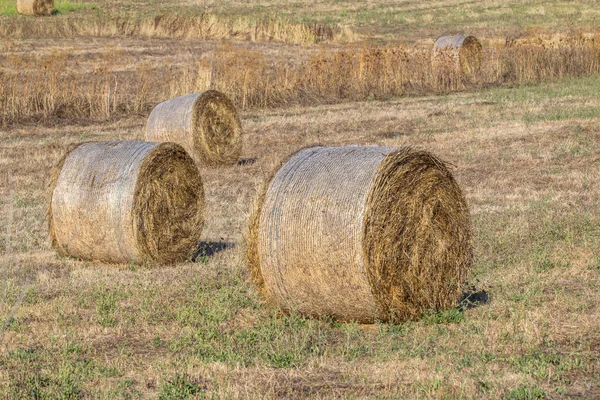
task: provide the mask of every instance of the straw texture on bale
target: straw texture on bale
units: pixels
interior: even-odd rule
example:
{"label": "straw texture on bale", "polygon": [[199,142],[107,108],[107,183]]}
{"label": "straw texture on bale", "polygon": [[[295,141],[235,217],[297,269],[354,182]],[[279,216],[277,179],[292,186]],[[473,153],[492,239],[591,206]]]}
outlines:
{"label": "straw texture on bale", "polygon": [[433,60],[434,67],[449,64],[451,64],[461,72],[467,74],[474,74],[480,71],[483,59],[483,51],[482,46],[478,39],[473,36],[442,36],[436,40],[433,50]]}
{"label": "straw texture on bale", "polygon": [[281,167],[261,193],[250,218],[246,255],[253,281],[265,297],[286,312],[293,311],[312,316],[326,316],[345,321],[372,322],[377,320],[398,322],[418,318],[427,310],[441,310],[453,307],[458,299],[472,261],[470,218],[465,198],[446,165],[429,153],[408,148],[396,149],[374,146],[311,147],[296,153]]}
{"label": "straw texture on bale", "polygon": [[50,15],[52,13],[54,6],[54,0],[17,0],[16,4],[18,13],[23,15],[42,16]]}
{"label": "straw texture on bale", "polygon": [[157,105],[150,114],[146,128],[146,140],[158,142],[174,142],[182,145],[195,160],[199,164],[208,165],[235,164],[240,157],[242,149],[242,134],[241,123],[235,107],[229,98],[222,93],[214,90],[209,90],[200,93],[183,96],[168,100]]}
{"label": "straw texture on bale", "polygon": [[173,143],[156,143],[133,141],[116,142],[92,142],[81,144],[64,156],[55,167],[49,184],[50,200],[48,212],[49,234],[52,245],[61,254],[83,259],[119,263],[142,263],[148,261],[167,263],[182,261],[190,256],[196,248],[203,225],[204,193],[200,174],[194,162],[181,146]]}

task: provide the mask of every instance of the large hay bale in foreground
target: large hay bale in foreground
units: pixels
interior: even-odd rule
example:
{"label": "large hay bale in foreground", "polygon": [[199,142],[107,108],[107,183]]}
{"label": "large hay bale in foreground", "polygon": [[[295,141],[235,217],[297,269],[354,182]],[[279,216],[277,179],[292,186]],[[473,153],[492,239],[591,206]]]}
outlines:
{"label": "large hay bale in foreground", "polygon": [[241,123],[234,105],[228,97],[216,90],[208,90],[200,93],[183,96],[168,100],[157,105],[150,114],[146,128],[146,140],[150,141],[161,142],[171,141],[182,145],[197,162],[204,165],[234,164],[240,158],[242,147],[241,133],[242,135]]}
{"label": "large hay bale in foreground", "polygon": [[433,56],[432,60],[434,67],[442,65],[452,64],[461,72],[467,74],[474,74],[480,71],[483,59],[483,51],[482,46],[478,39],[473,36],[462,36],[443,36],[437,39],[433,48]]}
{"label": "large hay bale in foreground", "polygon": [[440,310],[454,307],[458,298],[472,260],[470,216],[464,196],[445,164],[429,153],[408,148],[396,149],[372,146],[311,147],[294,154],[278,171],[260,196],[249,224],[247,259],[253,280],[265,297],[287,312],[294,311],[313,316],[330,316],[343,321],[372,322],[377,320],[398,322],[418,318],[425,310]]}
{"label": "large hay bale in foreground", "polygon": [[17,0],[16,6],[18,14],[37,16],[42,16],[51,15],[54,7],[54,0]]}
{"label": "large hay bale in foreground", "polygon": [[200,174],[193,160],[180,145],[172,143],[156,143],[133,141],[116,142],[92,142],[81,144],[65,156],[56,166],[50,183],[51,197],[48,213],[49,235],[53,246],[62,255],[68,255],[82,259],[121,263],[140,263],[151,260],[161,263],[171,263],[184,260],[191,255],[198,243],[203,224],[204,193]]}

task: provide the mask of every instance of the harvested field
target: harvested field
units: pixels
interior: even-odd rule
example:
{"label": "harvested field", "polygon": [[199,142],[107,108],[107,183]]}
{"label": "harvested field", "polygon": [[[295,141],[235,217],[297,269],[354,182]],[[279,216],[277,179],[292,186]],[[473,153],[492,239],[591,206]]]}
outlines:
{"label": "harvested field", "polygon": [[[4,321],[25,282],[26,297],[2,338],[1,384],[5,393],[16,394],[38,389],[54,394],[73,389],[92,396],[133,393],[147,398],[186,385],[230,397],[319,395],[329,397],[378,395],[392,392],[412,396],[460,396],[461,392],[501,399],[511,392],[528,391],[594,397],[598,364],[597,306],[599,223],[598,152],[594,145],[600,138],[597,127],[599,79],[588,78],[538,86],[435,97],[249,112],[242,113],[245,129],[243,159],[256,159],[256,163],[201,171],[206,187],[206,225],[201,238],[205,245],[196,262],[158,269],[104,266],[57,258],[46,243],[44,187],[41,179],[73,140],[142,139],[145,118],[135,118],[103,125],[12,128],[4,131],[0,162],[10,173],[2,176],[2,301],[1,314]],[[391,146],[413,145],[430,150],[454,164],[456,178],[466,195],[474,224],[474,271],[467,291],[484,304],[477,307],[430,315],[420,322],[401,325],[377,324],[375,328],[310,320],[294,315],[285,318],[263,303],[251,288],[239,252],[245,223],[260,182],[292,151],[317,143],[330,146],[351,143]],[[40,371],[52,384],[24,383],[32,371]],[[52,368],[61,365],[70,380],[61,382]],[[23,157],[36,161],[14,168]],[[135,362],[143,357],[144,367]]]}
{"label": "harvested field", "polygon": [[[151,21],[164,13],[168,27],[177,15],[207,12],[218,17],[274,20],[331,27],[337,35],[332,40],[296,42],[229,31],[211,39],[133,35],[117,31],[112,37],[58,30],[48,38],[25,30],[10,36],[4,28],[34,17],[17,16],[15,3],[0,2],[0,360],[0,398],[389,398],[593,399],[600,397],[599,307],[600,263],[600,105],[595,1],[426,2],[323,2],[152,1],[137,3],[108,0],[55,1],[56,14],[46,18],[59,27],[99,18],[107,28],[118,21]],[[282,313],[259,296],[243,263],[244,231],[261,183],[291,154],[310,146],[342,146],[351,144],[414,148],[429,151],[447,162],[468,203],[473,228],[473,266],[459,307],[424,314],[417,322],[361,324]],[[145,123],[153,107],[164,100],[205,90],[208,81],[235,101],[244,130],[240,162],[217,168],[202,167],[206,220],[194,261],[164,266],[96,263],[58,256],[47,241],[45,184],[55,164],[73,144],[91,141],[143,140]],[[431,63],[431,49],[436,37],[466,32],[479,38],[484,49],[481,80],[474,83],[455,76],[440,79],[424,66],[411,75],[407,62]]]}

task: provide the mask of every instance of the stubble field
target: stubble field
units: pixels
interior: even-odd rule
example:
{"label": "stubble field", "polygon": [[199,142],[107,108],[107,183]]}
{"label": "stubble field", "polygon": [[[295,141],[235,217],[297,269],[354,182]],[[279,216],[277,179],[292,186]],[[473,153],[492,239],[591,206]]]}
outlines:
{"label": "stubble field", "polygon": [[[593,1],[416,2],[350,1],[317,2],[120,2],[102,0],[57,3],[58,13],[42,22],[15,15],[7,2],[0,2],[0,335],[0,392],[4,398],[493,398],[522,399],[600,398],[600,123],[598,35]],[[253,289],[243,263],[244,231],[252,202],[262,180],[290,153],[312,144],[335,145],[351,144],[408,145],[430,150],[452,164],[455,176],[466,195],[473,218],[475,259],[465,293],[470,298],[455,310],[426,314],[420,321],[401,324],[356,325],[282,315],[261,301]],[[240,110],[245,136],[242,164],[216,169],[202,169],[207,202],[207,221],[196,261],[170,266],[107,265],[57,257],[46,242],[46,184],[52,166],[71,144],[86,141],[142,139],[146,118],[154,105],[165,98],[214,86],[233,97]],[[465,31],[478,35],[486,47],[487,64],[479,82],[464,82],[452,75],[440,80],[428,71],[426,51],[438,35]],[[398,66],[398,47],[411,54],[403,69]],[[342,73],[357,78],[343,81]]]}

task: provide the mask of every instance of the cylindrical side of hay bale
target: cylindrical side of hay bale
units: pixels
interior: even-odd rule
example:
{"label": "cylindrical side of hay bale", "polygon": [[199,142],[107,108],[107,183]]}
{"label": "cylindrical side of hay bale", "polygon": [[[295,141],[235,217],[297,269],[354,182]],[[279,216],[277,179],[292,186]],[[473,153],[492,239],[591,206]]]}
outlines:
{"label": "cylindrical side of hay bale", "polygon": [[209,90],[200,93],[183,96],[162,102],[155,107],[148,118],[146,129],[146,140],[158,142],[170,141],[182,145],[197,162],[204,165],[234,164],[240,159],[242,148],[242,132],[241,123],[234,105],[229,98],[222,93],[214,90]]}
{"label": "cylindrical side of hay bale", "polygon": [[18,13],[23,15],[42,16],[50,15],[52,13],[54,6],[54,0],[17,0],[16,4]]}
{"label": "cylindrical side of hay bale", "polygon": [[481,68],[483,57],[483,52],[482,45],[476,37],[472,36],[465,36],[459,35],[457,36],[443,36],[437,39],[433,48],[433,62],[434,66],[440,63],[450,60],[462,72],[468,74],[473,74],[478,72]]}
{"label": "cylindrical side of hay bale", "polygon": [[265,296],[286,312],[295,311],[310,316],[329,316],[346,321],[371,322],[376,320],[399,321],[418,318],[424,311],[446,309],[455,306],[472,259],[470,218],[464,196],[445,164],[429,153],[408,148],[396,149],[373,146],[347,146],[343,147],[317,147],[303,150],[293,155],[276,173],[262,194],[249,223],[247,256],[253,279]]}
{"label": "cylindrical side of hay bale", "polygon": [[172,143],[155,143],[135,141],[115,142],[90,142],[79,145],[60,161],[53,172],[50,184],[51,196],[48,213],[49,235],[53,246],[62,255],[69,255],[81,259],[120,263],[140,263],[151,260],[161,263],[171,263],[185,260],[196,248],[203,224],[204,193],[200,174],[193,160],[180,145]]}

